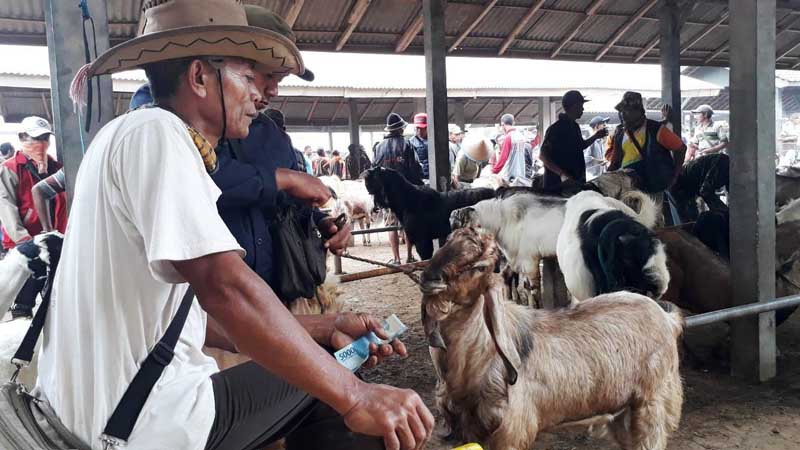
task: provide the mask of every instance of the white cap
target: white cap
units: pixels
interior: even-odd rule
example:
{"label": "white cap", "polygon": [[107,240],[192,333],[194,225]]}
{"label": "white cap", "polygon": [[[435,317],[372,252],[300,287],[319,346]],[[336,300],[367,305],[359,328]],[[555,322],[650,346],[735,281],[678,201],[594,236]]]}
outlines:
{"label": "white cap", "polygon": [[464,132],[463,131],[459,126],[454,124],[450,124],[448,127],[449,133],[452,134],[461,134]]}
{"label": "white cap", "polygon": [[48,121],[40,117],[34,116],[29,116],[22,120],[22,132],[34,138],[47,134],[52,134],[52,129]]}

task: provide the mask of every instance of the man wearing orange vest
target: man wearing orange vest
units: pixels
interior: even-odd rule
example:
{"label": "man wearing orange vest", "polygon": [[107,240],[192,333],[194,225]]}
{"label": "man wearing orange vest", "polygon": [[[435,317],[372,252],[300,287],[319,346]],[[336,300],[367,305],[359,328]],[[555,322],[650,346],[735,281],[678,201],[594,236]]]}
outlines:
{"label": "man wearing orange vest", "polygon": [[[6,251],[32,238],[43,231],[42,227],[35,209],[31,191],[35,184],[58,171],[63,166],[47,154],[53,129],[44,118],[32,116],[22,120],[22,130],[19,134],[22,149],[0,165],[0,221],[3,231],[3,247]],[[12,309],[12,316],[17,317],[30,316],[37,296],[45,281],[30,279],[21,290]],[[61,193],[52,204],[55,229],[63,233],[65,231],[67,218],[65,196]]]}

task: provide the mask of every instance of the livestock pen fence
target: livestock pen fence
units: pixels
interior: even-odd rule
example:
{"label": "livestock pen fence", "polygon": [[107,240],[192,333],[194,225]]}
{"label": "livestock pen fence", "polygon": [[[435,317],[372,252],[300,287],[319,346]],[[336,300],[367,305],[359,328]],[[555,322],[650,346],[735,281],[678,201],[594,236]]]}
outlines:
{"label": "livestock pen fence", "polygon": [[[768,301],[746,304],[690,316],[685,319],[685,328],[693,328],[720,322],[738,319],[791,307],[800,306],[800,295],[793,295]],[[342,256],[334,255],[335,273],[340,276],[340,282],[344,283],[393,274],[404,273],[416,281],[416,277],[413,272],[424,268],[428,262],[424,261],[403,265],[397,265],[379,262],[346,254],[345,258],[377,265],[382,267],[378,269],[368,270],[351,274],[345,274],[342,269]],[[399,226],[387,227],[352,231],[353,236],[404,230]],[[546,279],[548,271],[546,267],[543,273]]]}

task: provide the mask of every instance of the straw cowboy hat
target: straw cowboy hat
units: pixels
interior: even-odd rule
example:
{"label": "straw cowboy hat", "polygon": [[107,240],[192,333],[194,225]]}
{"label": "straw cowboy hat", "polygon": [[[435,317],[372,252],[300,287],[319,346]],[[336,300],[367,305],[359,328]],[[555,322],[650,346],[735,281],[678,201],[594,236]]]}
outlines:
{"label": "straw cowboy hat", "polygon": [[143,5],[138,36],[112,48],[102,54],[85,69],[85,77],[107,74],[128,70],[161,61],[200,56],[236,57],[254,61],[259,66],[259,70],[279,74],[294,74],[301,76],[305,74],[304,64],[298,48],[290,38],[275,31],[249,25],[241,0],[146,0]]}

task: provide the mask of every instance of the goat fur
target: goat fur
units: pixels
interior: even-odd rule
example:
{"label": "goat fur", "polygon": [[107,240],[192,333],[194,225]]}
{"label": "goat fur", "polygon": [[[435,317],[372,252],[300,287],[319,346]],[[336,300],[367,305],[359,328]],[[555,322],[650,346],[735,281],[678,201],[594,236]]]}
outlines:
{"label": "goat fur", "polygon": [[793,200],[781,208],[776,215],[776,221],[777,225],[792,221],[800,220],[800,198]]}
{"label": "goat fur", "polygon": [[537,299],[541,288],[540,265],[541,257],[556,257],[556,244],[559,232],[563,223],[567,200],[561,197],[536,194],[529,192],[521,192],[502,198],[496,198],[482,201],[472,206],[454,211],[451,215],[451,225],[454,230],[467,227],[478,227],[494,236],[504,256],[513,271],[525,275],[532,285],[533,295]]}
{"label": "goat fur", "polygon": [[[658,215],[657,207],[650,197],[638,191],[632,191],[626,194],[623,201],[603,196],[597,192],[585,191],[574,196],[567,201],[564,222],[559,233],[557,243],[557,257],[564,274],[566,286],[578,302],[601,294],[603,283],[598,283],[598,279],[610,272],[620,272],[624,267],[624,273],[629,274],[633,271],[643,285],[625,285],[629,289],[636,288],[648,293],[657,298],[666,291],[669,280],[669,273],[666,266],[666,257],[663,246],[649,231],[655,225]],[[630,224],[615,237],[618,241],[604,242],[600,234],[603,229],[592,229],[593,222],[607,220],[609,214],[618,216],[620,212],[630,218]],[[606,273],[600,275],[596,268],[597,263],[586,257],[589,250],[596,253],[603,248],[615,248],[620,245],[623,251],[618,251],[612,267],[607,267]],[[647,251],[648,259],[642,262],[641,267],[630,267],[638,261],[626,261],[633,256],[625,254],[626,248],[637,248],[637,255],[641,246],[650,246]],[[625,203],[638,202],[640,207],[638,214]],[[587,242],[588,235],[599,241],[590,250],[586,247],[593,242]],[[630,275],[620,282],[632,281]]]}
{"label": "goat fur", "polygon": [[501,300],[502,281],[492,271],[498,257],[492,237],[470,228],[454,231],[449,241],[434,257],[422,276],[422,319],[439,379],[436,388],[437,402],[454,437],[462,442],[475,441],[488,445],[488,450],[526,450],[532,447],[538,433],[580,423],[603,427],[609,431],[623,450],[662,450],[666,448],[668,435],[678,428],[683,398],[677,343],[683,322],[679,312],[667,313],[649,298],[626,292],[603,295],[562,310],[532,309]]}
{"label": "goat fur", "polygon": [[379,167],[368,170],[365,177],[366,189],[374,196],[375,206],[392,209],[405,230],[407,238],[413,243],[419,256],[424,260],[430,259],[433,254],[433,240],[447,237],[451,231],[449,219],[451,212],[457,209],[473,205],[480,201],[493,197],[496,193],[491,189],[481,188],[444,192],[440,193],[426,186],[417,186],[409,182],[396,170]]}

